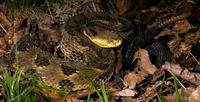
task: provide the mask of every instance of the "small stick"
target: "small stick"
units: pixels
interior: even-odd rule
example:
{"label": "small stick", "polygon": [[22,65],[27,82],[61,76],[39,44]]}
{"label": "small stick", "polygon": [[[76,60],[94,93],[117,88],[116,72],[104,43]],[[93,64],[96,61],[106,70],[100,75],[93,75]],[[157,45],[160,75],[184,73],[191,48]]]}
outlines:
{"label": "small stick", "polygon": [[194,59],[198,64],[199,66],[200,64],[200,63],[193,54],[189,51],[188,52]]}
{"label": "small stick", "polygon": [[9,34],[6,30],[2,25],[0,22],[0,26],[6,34]]}

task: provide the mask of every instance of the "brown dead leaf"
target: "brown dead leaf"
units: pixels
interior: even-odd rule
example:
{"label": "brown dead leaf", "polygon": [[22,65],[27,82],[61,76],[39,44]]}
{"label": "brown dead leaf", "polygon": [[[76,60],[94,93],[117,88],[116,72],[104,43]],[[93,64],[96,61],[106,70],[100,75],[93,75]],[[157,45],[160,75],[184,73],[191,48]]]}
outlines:
{"label": "brown dead leaf", "polygon": [[84,102],[84,100],[80,100],[76,98],[72,98],[71,101],[65,101],[68,102]]}
{"label": "brown dead leaf", "polygon": [[2,37],[0,37],[0,48],[1,52],[0,50],[1,53],[5,53],[7,49],[6,48],[6,42],[4,38]]}
{"label": "brown dead leaf", "polygon": [[[65,101],[62,102],[84,102],[84,100],[80,100],[77,98],[72,97],[68,96],[67,95]],[[59,102],[57,101],[59,100],[55,101],[55,102]]]}
{"label": "brown dead leaf", "polygon": [[[139,14],[138,18],[139,17],[143,17],[143,19],[141,19],[137,18],[141,21],[140,22],[145,22],[147,21],[142,21],[143,20],[147,20],[151,19],[153,13],[154,16],[154,10],[153,12],[152,8],[148,8],[152,5],[151,4],[148,0],[138,0],[140,1],[136,0],[116,0],[116,6],[118,13],[118,15],[126,15],[130,17],[131,17],[135,16]],[[146,12],[143,12],[144,11]]]}
{"label": "brown dead leaf", "polygon": [[144,95],[147,99],[151,99],[157,95],[157,92],[155,87],[149,86],[151,87],[147,87],[145,91]]}
{"label": "brown dead leaf", "polygon": [[200,74],[198,73],[192,72],[188,72],[190,71],[186,68],[181,68],[181,66],[180,65],[168,62],[165,62],[165,63],[161,68],[173,73],[177,76],[182,78],[196,85],[200,85]]}
{"label": "brown dead leaf", "polygon": [[116,0],[116,5],[118,12],[119,15],[121,15],[128,11],[132,5],[132,1],[131,3],[132,0]]}
{"label": "brown dead leaf", "polygon": [[124,76],[123,82],[126,88],[127,87],[131,89],[134,89],[137,83],[139,83],[145,79],[146,76],[147,78],[148,74],[152,74],[157,71],[157,67],[156,69],[155,65],[152,64],[149,58],[148,52],[147,51],[143,49],[139,49],[134,55],[134,57],[135,59],[141,59],[139,60],[138,60],[137,67],[138,68],[141,70],[135,70],[132,72],[130,72]]}
{"label": "brown dead leaf", "polygon": [[188,99],[191,94],[195,89],[193,87],[189,87],[185,89],[181,88],[180,91],[180,98],[182,102],[185,102],[183,101],[188,102]]}
{"label": "brown dead leaf", "polygon": [[118,91],[111,93],[113,97],[114,96],[119,96],[128,97],[132,97],[136,95],[138,93],[134,90],[132,90],[128,88],[126,89],[124,89],[120,91]]}
{"label": "brown dead leaf", "polygon": [[[182,88],[178,90],[179,92],[179,94],[180,100],[178,101],[183,102],[188,102],[188,99],[191,93],[193,92],[194,88],[190,87],[189,87],[185,89]],[[164,102],[175,102],[177,97],[176,93],[172,93],[174,94],[169,94],[166,96],[164,96]],[[197,101],[190,101],[193,102],[199,102]]]}
{"label": "brown dead leaf", "polygon": [[[200,64],[199,64],[193,69],[196,71],[200,71]],[[200,61],[200,60],[199,59],[199,61]]]}
{"label": "brown dead leaf", "polygon": [[3,21],[6,27],[11,27],[12,25],[12,24],[3,13],[3,12],[0,11],[0,20]]}
{"label": "brown dead leaf", "polygon": [[157,78],[158,79],[166,73],[164,71],[159,69],[158,71],[154,72],[152,81],[150,82],[152,83],[156,82]]}
{"label": "brown dead leaf", "polygon": [[156,71],[158,70],[155,65],[152,64],[149,57],[148,51],[147,51],[143,49],[139,49],[134,55],[135,60],[136,59],[139,58],[140,59],[137,64],[137,67],[140,68],[140,69],[148,74],[152,74]]}
{"label": "brown dead leaf", "polygon": [[[169,82],[163,81],[158,81],[153,84],[146,85],[148,86],[146,88],[145,86],[145,90],[144,94],[143,94],[139,97],[143,97],[145,100],[145,102],[148,102],[154,98],[154,97],[158,96],[159,92],[157,91],[163,83],[164,84],[167,86],[169,85]],[[163,93],[167,92],[167,91],[171,90],[171,87],[167,87],[163,89],[162,92]]]}
{"label": "brown dead leaf", "polygon": [[179,34],[181,34],[185,33],[189,31],[190,28],[191,30],[191,26],[188,20],[186,19],[184,19],[176,22],[174,27],[172,28],[173,30],[174,31]]}
{"label": "brown dead leaf", "polygon": [[71,98],[72,97],[66,96],[66,102],[73,102]]}
{"label": "brown dead leaf", "polygon": [[136,72],[138,73],[134,72],[130,72],[124,76],[123,82],[126,88],[127,87],[131,89],[134,89],[137,83],[139,83],[143,80],[144,80],[146,76],[147,76],[149,75],[143,72]]}
{"label": "brown dead leaf", "polygon": [[0,57],[6,54],[10,47],[11,47],[10,44],[11,43],[12,43],[10,39],[13,39],[11,38],[6,35],[7,36],[1,37],[0,38]]}
{"label": "brown dead leaf", "polygon": [[61,36],[59,30],[61,29],[57,30],[52,28],[51,25],[56,23],[56,21],[51,19],[47,19],[47,20],[39,22],[38,26],[40,31],[41,31],[40,37],[40,41],[41,40],[43,45],[46,47],[50,46],[54,46],[57,45],[57,44],[60,40]]}
{"label": "brown dead leaf", "polygon": [[[5,87],[4,89],[2,85],[0,85],[0,96],[3,97],[3,93],[5,92]],[[1,78],[2,78],[2,77],[1,76]]]}
{"label": "brown dead leaf", "polygon": [[[131,97],[122,97],[121,100],[121,102],[136,102],[136,99]],[[116,102],[118,102],[117,100]]]}
{"label": "brown dead leaf", "polygon": [[81,90],[83,91],[79,91],[77,92],[75,97],[78,98],[82,98],[87,96],[89,92],[88,90]]}
{"label": "brown dead leaf", "polygon": [[176,94],[172,93],[174,94],[168,94],[168,95],[164,97],[164,101],[167,102],[176,102]]}
{"label": "brown dead leaf", "polygon": [[[189,32],[183,36],[185,37],[180,40],[179,38],[179,42],[177,39],[173,39],[167,43],[169,48],[170,48],[171,53],[172,52],[176,52],[174,53],[172,53],[174,58],[175,58],[175,59],[180,57],[185,54],[188,54],[188,51],[190,51],[194,44],[195,46],[198,42],[200,38],[200,31],[196,31],[198,32]],[[183,58],[186,59],[188,58]]]}
{"label": "brown dead leaf", "polygon": [[195,89],[196,90],[191,93],[190,91],[191,95],[189,97],[189,102],[200,102],[200,86],[199,86]]}
{"label": "brown dead leaf", "polygon": [[171,30],[167,28],[164,28],[159,34],[154,37],[156,39],[157,39],[164,36],[171,35],[172,35]]}

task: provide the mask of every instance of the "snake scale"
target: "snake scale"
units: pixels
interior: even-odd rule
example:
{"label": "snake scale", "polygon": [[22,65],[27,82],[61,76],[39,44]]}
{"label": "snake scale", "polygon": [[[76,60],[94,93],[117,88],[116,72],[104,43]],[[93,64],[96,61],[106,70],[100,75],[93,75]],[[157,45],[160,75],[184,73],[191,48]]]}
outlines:
{"label": "snake scale", "polygon": [[[72,17],[66,24],[63,32],[62,30],[62,38],[56,49],[54,53],[51,53],[42,49],[37,46],[39,42],[37,38],[38,34],[32,35],[25,35],[17,44],[17,48],[18,50],[16,55],[12,62],[18,61],[19,68],[25,70],[25,72],[30,71],[34,71],[44,83],[48,86],[56,89],[60,89],[65,90],[66,93],[74,92],[85,89],[88,89],[88,80],[92,81],[97,85],[101,85],[101,81],[108,81],[114,72],[114,69],[116,65],[116,58],[114,51],[108,47],[116,47],[121,45],[122,39],[118,34],[125,34],[126,29],[130,29],[130,25],[128,21],[122,18],[118,19],[118,20],[111,16],[107,15],[101,16],[103,14],[90,14],[82,14]],[[102,46],[100,43],[96,43],[93,39],[99,40],[105,42]],[[107,47],[106,43],[109,45]]]}

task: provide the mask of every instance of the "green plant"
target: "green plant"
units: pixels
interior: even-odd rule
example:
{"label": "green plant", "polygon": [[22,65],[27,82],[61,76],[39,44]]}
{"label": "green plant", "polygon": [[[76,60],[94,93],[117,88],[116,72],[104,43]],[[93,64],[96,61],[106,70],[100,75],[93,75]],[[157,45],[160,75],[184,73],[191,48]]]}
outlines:
{"label": "green plant", "polygon": [[40,80],[39,80],[37,75],[28,74],[24,74],[23,71],[18,68],[17,67],[15,71],[12,75],[8,70],[5,70],[5,72],[3,74],[2,80],[0,80],[0,84],[2,85],[3,89],[3,96],[6,101],[7,102],[34,102],[44,100],[44,97],[41,97],[40,93],[36,92],[35,89],[40,89],[45,87],[44,83]]}
{"label": "green plant", "polygon": [[109,102],[109,98],[105,87],[105,83],[106,82],[102,81],[102,86],[101,91],[103,96],[104,102]]}
{"label": "green plant", "polygon": [[158,97],[157,95],[159,102],[163,102],[164,101],[163,98],[163,92],[162,94],[164,84],[163,83],[164,79],[165,81],[166,75],[164,74],[160,87]]}
{"label": "green plant", "polygon": [[31,96],[27,94],[29,94],[33,88],[34,87],[28,87],[24,88],[20,83],[20,80],[22,73],[23,72],[18,69],[16,69],[16,70],[13,74],[12,76],[7,70],[6,70],[4,74],[3,73],[3,78],[0,82],[2,85],[4,89],[3,95],[7,102],[12,101],[22,102],[29,99],[28,98],[28,97],[25,96],[28,96],[26,95]]}
{"label": "green plant", "polygon": [[178,90],[177,78],[172,72],[172,74],[174,81],[174,85],[176,96],[176,102],[180,102],[180,94]]}
{"label": "green plant", "polygon": [[89,93],[87,98],[87,102],[90,102],[91,96],[91,92],[95,92],[98,96],[101,102],[109,102],[109,98],[107,94],[107,92],[105,86],[105,82],[104,81],[100,82],[103,84],[101,84],[101,88],[100,92],[94,82],[90,81],[92,80],[87,79],[87,83],[89,84],[90,89],[90,93]]}
{"label": "green plant", "polygon": [[[174,89],[171,89],[172,92],[175,92],[176,96],[176,98],[175,102],[180,102],[180,94],[178,90],[178,86],[177,81],[178,83],[177,78],[174,74],[170,72],[171,73],[173,78],[173,81],[174,85],[173,83]],[[163,94],[162,93],[164,84],[162,82],[159,90],[159,93],[157,97],[158,97],[159,102],[164,102],[163,98]],[[162,80],[163,81],[164,81],[166,77],[165,74]]]}
{"label": "green plant", "polygon": [[[14,69],[15,71],[14,72],[10,72],[6,67],[5,70],[2,76],[2,80],[1,78],[0,83],[2,85],[3,89],[3,95],[4,99],[8,102],[31,102],[35,100],[39,100],[37,99],[37,95],[33,90],[34,88],[42,86],[41,82],[42,81],[38,80],[37,76],[29,74],[25,74],[23,71],[25,70],[21,70],[24,68],[19,68],[18,56],[18,52],[16,49],[15,54],[16,59],[14,64],[13,65],[15,69]],[[27,80],[28,80],[28,83],[24,84],[22,84],[22,79]],[[14,48],[17,49],[17,48],[18,47]]]}

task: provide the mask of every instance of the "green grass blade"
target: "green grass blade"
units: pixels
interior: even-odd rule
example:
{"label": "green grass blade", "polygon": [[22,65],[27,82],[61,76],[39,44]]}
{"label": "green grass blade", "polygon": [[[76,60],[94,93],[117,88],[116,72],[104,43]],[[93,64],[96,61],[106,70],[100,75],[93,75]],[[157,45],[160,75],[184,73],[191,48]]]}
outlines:
{"label": "green grass blade", "polygon": [[[27,100],[31,100],[33,96],[32,91],[36,86],[35,86],[31,84],[27,86],[23,86],[20,81],[22,75],[22,71],[18,69],[16,69],[14,73],[13,74],[12,76],[6,69],[3,75],[3,77],[1,81],[0,79],[0,84],[2,84],[2,86],[4,89],[3,95],[6,101],[7,102],[32,102]],[[26,100],[28,101],[25,101]]]}
{"label": "green grass blade", "polygon": [[180,102],[180,94],[178,90],[177,78],[172,72],[172,74],[174,81],[174,85],[176,96],[176,102]]}
{"label": "green grass blade", "polygon": [[162,92],[164,84],[163,83],[164,79],[165,81],[166,75],[164,74],[161,85],[159,90],[159,94],[158,97],[159,102],[163,102],[163,96]]}
{"label": "green grass blade", "polygon": [[104,102],[103,97],[98,90],[98,89],[95,84],[95,83],[90,80],[89,78],[85,77],[84,78],[87,83],[88,83],[89,87],[93,93],[94,91],[98,96],[101,102]]}
{"label": "green grass blade", "polygon": [[103,80],[102,82],[102,90],[101,88],[102,91],[104,102],[109,102],[109,100],[105,86],[105,82]]}
{"label": "green grass blade", "polygon": [[91,97],[91,93],[89,92],[87,97],[87,101],[85,102],[90,102]]}

